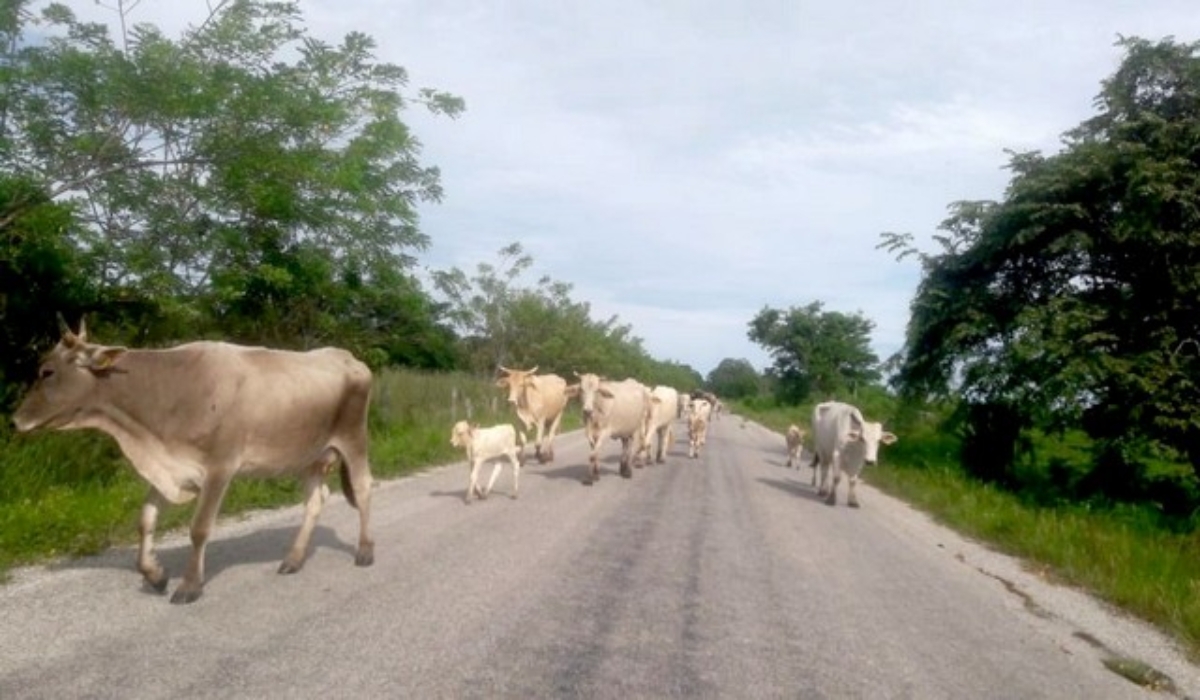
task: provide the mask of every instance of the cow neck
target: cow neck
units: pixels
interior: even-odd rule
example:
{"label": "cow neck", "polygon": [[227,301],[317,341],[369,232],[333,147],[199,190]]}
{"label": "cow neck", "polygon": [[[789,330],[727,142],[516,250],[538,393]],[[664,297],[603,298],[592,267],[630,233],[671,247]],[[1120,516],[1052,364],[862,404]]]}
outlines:
{"label": "cow neck", "polygon": [[183,503],[194,497],[202,469],[201,465],[190,465],[180,473],[181,465],[165,444],[164,434],[181,428],[203,431],[202,427],[181,414],[180,407],[195,403],[197,385],[204,392],[203,375],[196,366],[203,356],[200,352],[174,348],[162,350],[129,350],[121,358],[116,367],[98,380],[93,402],[79,424],[105,432],[116,440],[136,471],[170,502]]}

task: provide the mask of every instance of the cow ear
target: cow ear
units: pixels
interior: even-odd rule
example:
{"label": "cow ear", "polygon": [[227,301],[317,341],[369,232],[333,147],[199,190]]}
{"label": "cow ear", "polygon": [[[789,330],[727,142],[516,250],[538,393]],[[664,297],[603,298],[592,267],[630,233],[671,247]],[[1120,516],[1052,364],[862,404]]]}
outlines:
{"label": "cow ear", "polygon": [[505,378],[496,379],[495,386],[499,388],[504,388],[508,386],[508,380],[505,376]]}
{"label": "cow ear", "polygon": [[608,398],[613,398],[613,393],[608,389],[603,387],[598,390],[598,394],[603,397]]}
{"label": "cow ear", "polygon": [[890,432],[884,432],[881,436],[881,443],[887,445],[892,444],[898,441],[898,437]]}
{"label": "cow ear", "polygon": [[576,384],[566,386],[565,391],[566,396],[571,398],[576,397],[580,394],[580,385]]}
{"label": "cow ear", "polygon": [[87,368],[93,371],[102,372],[110,370],[120,361],[127,351],[127,349],[122,347],[106,347],[97,349],[90,354]]}

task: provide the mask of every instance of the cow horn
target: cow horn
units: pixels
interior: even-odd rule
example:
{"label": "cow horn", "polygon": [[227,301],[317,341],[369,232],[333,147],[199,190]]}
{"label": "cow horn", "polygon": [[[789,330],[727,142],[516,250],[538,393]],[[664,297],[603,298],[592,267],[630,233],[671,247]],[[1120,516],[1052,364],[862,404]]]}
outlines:
{"label": "cow horn", "polygon": [[82,342],[83,338],[75,334],[70,328],[61,312],[57,312],[57,318],[62,336],[62,341],[67,347],[72,347]]}

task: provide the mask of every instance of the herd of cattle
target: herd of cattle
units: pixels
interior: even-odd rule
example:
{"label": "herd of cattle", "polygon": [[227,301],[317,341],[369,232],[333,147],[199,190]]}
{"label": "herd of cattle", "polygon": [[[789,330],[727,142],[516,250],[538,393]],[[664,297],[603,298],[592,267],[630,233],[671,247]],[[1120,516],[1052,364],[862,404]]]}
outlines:
{"label": "herd of cattle", "polygon": [[[370,369],[346,351],[333,348],[296,352],[204,341],[158,350],[129,349],[90,343],[83,322],[76,334],[62,322],[62,339],[42,360],[36,381],[11,417],[18,431],[94,428],[113,437],[132,466],[150,485],[138,522],[140,541],[136,566],[149,587],[164,593],[170,576],[155,555],[153,538],[160,509],[199,498],[191,525],[192,550],[181,581],[170,599],[175,604],[193,602],[203,594],[205,550],[227,487],[235,475],[300,477],[304,486],[304,520],[278,572],[291,574],[301,569],[317,519],[329,494],[325,478],[337,467],[346,499],[359,512],[360,529],[355,564],[368,567],[374,560],[374,544],[369,534],[372,480],[368,460],[367,418],[372,380]],[[665,462],[676,419],[687,419],[689,457],[700,457],[710,423],[724,408],[717,397],[705,391],[690,395],[665,386],[650,388],[634,380],[611,381],[590,373],[577,374],[575,384],[555,375],[501,367],[497,386],[508,391],[508,401],[525,430],[535,429],[534,452],[539,463],[554,461],[554,440],[569,400],[579,399],[590,452],[584,485],[598,480],[600,450],[611,440],[621,440],[620,474],[629,479],[634,463]],[[814,485],[820,472],[820,492],[832,506],[842,473],[849,479],[848,505],[858,506],[855,487],[862,465],[874,463],[879,446],[897,440],[851,405],[832,402],[817,405],[812,418]],[[465,501],[488,496],[504,463],[497,461],[485,486],[480,484],[479,471],[484,462],[505,459],[512,467],[512,497],[516,498],[526,435],[509,424],[481,428],[461,420],[452,427],[451,443],[465,450],[470,468]],[[794,425],[787,431],[788,465],[799,468],[804,431]]]}

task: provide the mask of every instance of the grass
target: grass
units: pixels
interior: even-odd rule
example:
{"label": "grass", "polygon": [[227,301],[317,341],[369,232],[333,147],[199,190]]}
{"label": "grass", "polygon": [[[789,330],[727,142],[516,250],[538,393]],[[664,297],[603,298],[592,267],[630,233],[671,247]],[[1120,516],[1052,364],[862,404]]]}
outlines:
{"label": "grass", "polygon": [[[1200,530],[1181,532],[1165,528],[1159,513],[1149,506],[1062,503],[1042,507],[1018,495],[970,479],[957,466],[956,446],[952,437],[940,433],[934,424],[914,421],[898,430],[900,441],[882,451],[880,463],[863,476],[874,486],[908,502],[961,533],[1036,564],[1044,572],[1065,583],[1077,586],[1159,627],[1178,640],[1194,661],[1200,661]],[[790,422],[806,427],[806,410],[765,406],[736,407],[737,412],[782,433]]]}

